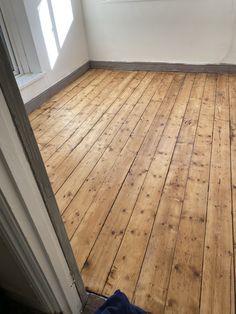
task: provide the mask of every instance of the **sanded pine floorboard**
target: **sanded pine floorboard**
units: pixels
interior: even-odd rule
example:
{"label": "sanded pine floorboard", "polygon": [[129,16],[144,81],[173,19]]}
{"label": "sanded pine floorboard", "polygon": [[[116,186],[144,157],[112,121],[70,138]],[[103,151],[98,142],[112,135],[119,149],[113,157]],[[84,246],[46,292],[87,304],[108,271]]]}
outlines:
{"label": "sanded pine floorboard", "polygon": [[38,108],[30,114],[30,119],[32,127],[35,129],[40,126],[43,122],[52,117],[52,114],[58,111],[69,101],[73,98],[73,95],[67,93],[73,91],[74,95],[75,95],[85,88],[98,76],[100,72],[94,72],[94,71],[87,74],[87,72],[85,78],[81,77],[78,83],[74,88],[67,90],[59,92],[61,96],[58,96],[58,94],[55,95],[46,102],[40,107]]}
{"label": "sanded pine floorboard", "polygon": [[[115,120],[101,136],[89,152],[75,170],[56,195],[56,196],[61,203],[62,207],[66,207],[71,202],[71,195],[75,195],[80,187],[93,169],[95,166],[95,171],[99,169],[103,171],[105,158],[110,158],[111,167],[116,158],[131,136],[134,129],[143,115],[148,103],[146,100],[150,99],[155,91],[155,85],[157,81],[161,79],[161,75],[157,74],[153,79],[139,100],[134,107],[130,106],[126,107],[124,112],[125,114],[128,108],[128,116],[126,120],[119,119],[117,124]],[[76,221],[72,223],[70,232],[76,228]],[[71,182],[76,182],[76,190],[71,184]],[[104,165],[108,168],[109,164]],[[70,233],[68,237],[72,237]],[[79,183],[78,180],[78,172],[79,176]]]}
{"label": "sanded pine floorboard", "polygon": [[[111,92],[117,91],[117,93],[121,92],[129,85],[131,78],[133,83],[134,76],[138,80],[139,76],[134,72],[124,78],[123,80],[121,75],[121,82],[114,80],[112,83],[105,87],[100,84],[99,87],[101,91],[100,94],[91,101],[91,107],[95,110],[86,110],[86,112],[82,111],[81,115],[79,115],[74,119],[63,129],[46,145],[45,145],[41,151],[41,153],[45,162],[57,151],[62,147],[64,143],[72,150],[87,134],[91,129],[94,126],[110,107],[113,103],[114,93],[111,98]],[[52,166],[55,168],[57,163],[52,162]],[[65,150],[63,154],[64,158],[66,155]],[[140,77],[142,77],[146,74],[142,73]],[[134,86],[137,81],[135,80],[133,84]],[[49,167],[49,163],[47,163],[47,167]]]}
{"label": "sanded pine floorboard", "polygon": [[[121,127],[128,123],[136,123],[131,121],[137,119],[142,112],[142,107],[138,105],[141,104],[137,101],[141,98],[143,93],[146,93],[146,89],[154,77],[154,74],[148,73],[144,78],[139,86],[128,100],[124,100],[124,104],[117,113],[112,112],[108,112],[90,132],[85,138],[60,165],[57,169],[50,174],[50,177],[54,191],[56,191],[63,185],[63,190],[62,187],[56,195],[61,202],[66,202],[67,206],[74,196],[73,192],[78,178],[82,176],[80,169],[83,169],[88,175],[86,168],[92,169],[98,161]],[[98,135],[99,136],[95,142],[94,140],[94,135]],[[79,171],[78,169],[78,165],[82,159]],[[69,174],[69,176],[66,182],[64,183],[65,179]],[[86,155],[86,158],[82,158]],[[78,189],[75,190],[76,193]]]}
{"label": "sanded pine floorboard", "polygon": [[[96,89],[96,85],[90,86],[91,82],[89,84],[85,84],[89,86],[79,88],[81,91],[75,92],[74,97],[66,95],[62,98],[68,97],[67,101],[58,110],[54,110],[49,114],[42,114],[32,121],[32,125],[37,141],[43,146],[47,144],[49,140],[56,136],[53,135],[56,134],[74,118],[81,113],[81,112],[90,100],[90,95],[94,94],[94,89]],[[93,81],[98,84],[107,76],[109,81],[108,73],[101,73],[95,77]],[[69,109],[69,105],[71,107],[72,99],[77,99],[76,103],[74,102],[73,108]],[[36,124],[36,126],[33,125]]]}
{"label": "sanded pine floorboard", "polygon": [[203,266],[200,313],[212,313],[216,314],[225,313],[235,313],[234,295],[235,297],[234,284],[233,237],[232,214],[231,183],[230,160],[230,151],[229,104],[228,79],[228,75],[219,75],[217,82],[215,117],[214,125],[212,154],[209,187],[209,193],[207,213],[206,233],[205,242]]}
{"label": "sanded pine floorboard", "polygon": [[[235,258],[236,250],[236,76],[234,75],[230,75],[229,80],[229,86],[230,114],[230,128],[231,150],[231,165],[232,187],[232,200],[233,220],[234,242],[234,256]],[[235,282],[236,280],[236,263],[234,260],[235,274]]]}
{"label": "sanded pine floorboard", "polygon": [[[46,168],[53,186],[54,190],[58,190],[64,181],[61,182],[61,179],[72,172],[80,161],[89,150],[92,145],[94,144],[101,134],[108,135],[104,130],[111,123],[118,123],[119,119],[123,119],[125,117],[121,116],[120,111],[123,112],[122,108],[127,98],[130,94],[130,90],[137,87],[143,78],[142,87],[143,89],[149,80],[149,77],[145,78],[144,73],[140,73],[129,83],[122,94],[120,96],[120,85],[117,86],[103,102],[101,106],[101,109],[108,106],[108,110],[104,113],[99,121],[95,121],[93,126],[93,117],[87,119],[76,131],[50,158],[46,163]],[[124,81],[127,83],[130,79],[129,75]],[[57,181],[57,187],[54,187],[53,181]],[[63,170],[64,174],[62,177],[61,175]]]}
{"label": "sanded pine floorboard", "polygon": [[[167,219],[169,218],[168,211],[171,213],[171,200],[173,199],[175,206],[178,199],[182,191],[182,184],[181,180],[186,173],[188,153],[191,151],[188,142],[186,145],[182,143],[175,148],[176,142],[178,133],[185,129],[185,125],[189,115],[196,111],[197,105],[195,101],[180,101],[178,106],[174,107],[173,115],[170,119],[157,151],[157,153],[145,181],[141,192],[135,206],[124,237],[115,259],[110,273],[104,289],[104,295],[108,294],[119,286],[125,291],[131,299],[135,291],[135,288],[138,280],[149,239],[152,232],[152,227],[157,213],[157,218],[167,210]],[[196,97],[201,90],[204,83],[204,76],[197,75],[194,82],[190,97]],[[142,283],[147,284],[153,279],[153,273],[150,271],[148,275],[144,270],[143,274],[148,277],[142,279]],[[158,178],[153,178],[153,171],[157,171],[159,164],[162,168],[158,172]],[[166,227],[166,232],[170,235],[169,223],[165,222],[163,226]],[[161,247],[168,248],[168,237],[166,242],[161,244]],[[167,183],[165,178],[171,161],[171,169],[168,174]],[[185,157],[184,162],[182,156],[180,161],[180,150]],[[175,147],[174,159],[172,161],[172,154]],[[165,271],[163,268],[161,276],[165,276]],[[159,310],[160,306],[158,303],[154,305]],[[168,208],[166,208],[166,200],[168,200]],[[134,302],[140,301],[138,296]],[[149,255],[146,262],[150,262]],[[137,291],[143,288],[138,286]],[[153,232],[158,228],[154,227]],[[158,206],[160,197],[160,206]],[[167,267],[168,261],[165,261]]]}
{"label": "sanded pine floorboard", "polygon": [[214,120],[216,80],[217,75],[208,75],[206,82],[196,135],[191,163],[190,166],[183,206],[178,232],[177,242],[173,261],[166,305],[166,309],[165,313],[198,313],[200,300],[202,267],[207,205],[208,197],[209,175],[211,156],[211,149]]}
{"label": "sanded pine floorboard", "polygon": [[[199,313],[235,313],[235,251],[233,244],[235,240],[236,206],[236,75],[138,72],[98,70],[92,70],[71,84],[30,115],[36,129],[42,128],[40,149],[55,193],[61,214],[86,287],[93,292],[109,296],[118,288],[124,291],[133,302],[153,314],[166,313]],[[60,120],[63,112],[66,116],[65,123]]]}
{"label": "sanded pine floorboard", "polygon": [[[72,114],[71,119],[68,115],[68,121],[63,119],[62,124],[57,123],[56,127],[55,124],[51,132],[47,131],[44,135],[40,137],[39,142],[45,144],[45,147],[49,142],[55,138],[55,134],[61,135],[61,132],[64,136],[68,129],[68,134],[79,127],[84,121],[92,116],[93,112],[97,109],[99,105],[103,104],[103,101],[107,99],[110,93],[116,88],[118,92],[124,88],[132,77],[135,75],[135,72],[131,73],[127,77],[127,73],[122,72],[120,73],[112,73],[106,77],[98,84],[95,89],[91,92],[81,101],[78,104],[74,109],[65,111]],[[77,113],[79,107],[83,108]],[[44,151],[48,151],[46,146]]]}
{"label": "sanded pine floorboard", "polygon": [[[173,154],[168,171],[167,177],[158,194],[158,198],[159,202],[156,210],[157,212],[140,275],[134,296],[135,302],[143,306],[148,310],[163,313],[171,268],[175,245],[178,228],[179,218],[182,209],[182,205],[185,193],[185,188],[189,170],[189,165],[192,154],[193,142],[196,131],[198,118],[201,106],[201,97],[204,89],[205,79],[204,75],[197,75],[195,81],[190,97],[181,128],[175,146]],[[146,272],[150,267],[150,272]]]}
{"label": "sanded pine floorboard", "polygon": [[[78,226],[84,214],[90,205],[97,193],[101,185],[105,179],[111,168],[116,161],[116,159],[132,133],[134,127],[136,122],[138,123],[139,116],[137,115],[138,111],[134,111],[136,116],[134,119],[131,114],[127,123],[122,127],[113,140],[102,156],[102,157],[91,172],[70,204],[63,215],[63,219],[70,238]],[[161,95],[160,87],[164,90],[162,84],[165,80],[163,76],[159,76],[159,83],[154,81],[156,91],[152,98],[151,102],[155,101],[155,99]],[[142,100],[144,105],[148,103],[148,99],[149,95]],[[140,105],[139,110],[144,111]],[[157,110],[159,105],[157,102],[156,102]]]}
{"label": "sanded pine floorboard", "polygon": [[86,283],[86,287],[89,289],[93,288],[97,293],[102,293],[107,277],[123,236],[135,203],[137,197],[140,192],[143,182],[149,169],[150,164],[152,160],[169,116],[174,104],[180,88],[181,83],[172,79],[172,75],[166,75],[165,80],[160,87],[159,97],[154,100],[160,108],[145,139],[131,168],[114,203],[102,229],[88,258],[82,271],[82,275]]}
{"label": "sanded pine floorboard", "polygon": [[[98,79],[102,76],[104,76],[104,72],[100,70],[101,71],[95,72],[94,72],[84,80],[79,83],[76,87],[66,93],[58,100],[49,101],[47,102],[40,108],[42,112],[39,116],[32,121],[32,125],[35,130],[40,128],[40,126],[44,127],[43,126],[44,121],[49,122],[52,120],[52,114],[53,112],[55,118],[55,114],[58,115],[60,114],[61,110],[65,109],[66,104],[68,107],[70,103],[74,104],[77,99],[79,100],[85,96],[86,94],[90,92],[92,88],[90,85],[96,83]],[[57,95],[53,96],[54,97]]]}
{"label": "sanded pine floorboard", "polygon": [[[81,123],[96,109],[96,105],[98,104],[100,99],[104,99],[108,95],[110,90],[116,86],[121,81],[123,81],[124,77],[124,73],[116,73],[108,75],[107,73],[104,73],[104,78],[100,77],[101,81],[96,84],[95,88],[80,101],[78,103],[73,109],[67,109],[59,114],[63,114],[63,118],[58,118],[58,121],[50,129],[45,132],[39,137],[38,142],[45,146],[45,150],[47,150],[47,144],[57,136],[61,133],[65,134],[67,130],[68,131],[66,135],[70,136],[74,129],[78,128]],[[102,94],[100,98],[100,94]]]}
{"label": "sanded pine floorboard", "polygon": [[[85,262],[88,255],[96,239],[97,234],[101,229],[117,194],[126,176],[142,144],[154,118],[158,110],[155,102],[151,102],[151,99],[155,91],[155,84],[151,84],[149,92],[144,94],[147,98],[147,94],[150,96],[141,105],[144,103],[148,103],[142,117],[136,126],[130,137],[117,159],[109,174],[99,190],[93,202],[89,208],[72,238],[71,243],[74,253],[80,267],[81,268]],[[87,227],[91,225],[91,229]]]}
{"label": "sanded pine floorboard", "polygon": [[[45,145],[52,138],[56,131],[58,132],[78,114],[82,111],[82,110],[87,104],[90,99],[89,96],[96,88],[108,75],[107,71],[104,71],[96,78],[87,87],[83,89],[72,97],[69,102],[68,102],[48,119],[39,125],[35,130],[35,135],[37,140],[40,144]],[[47,137],[44,141],[44,134]],[[88,101],[84,100],[88,98]],[[94,98],[96,96],[96,92],[95,94]],[[116,73],[112,74],[115,75]]]}
{"label": "sanded pine floorboard", "polygon": [[[53,96],[48,100],[41,106],[29,114],[29,118],[31,122],[40,115],[43,114],[49,114],[54,108],[54,110],[58,110],[66,101],[65,100],[67,99],[66,95],[67,93],[75,88],[79,88],[80,85],[82,85],[82,82],[86,81],[87,78],[92,77],[96,70],[89,70],[82,76],[64,88],[59,92]],[[88,83],[89,85],[89,80]]]}

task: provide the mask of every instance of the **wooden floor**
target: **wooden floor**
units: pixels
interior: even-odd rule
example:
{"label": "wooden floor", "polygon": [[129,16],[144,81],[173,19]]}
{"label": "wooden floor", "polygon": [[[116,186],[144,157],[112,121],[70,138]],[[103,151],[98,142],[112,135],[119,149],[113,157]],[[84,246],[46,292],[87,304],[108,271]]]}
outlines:
{"label": "wooden floor", "polygon": [[60,92],[41,107],[30,114],[31,123],[42,154],[71,244],[86,286],[91,291],[107,296],[111,295],[118,288],[125,292],[132,301],[151,313],[192,313],[233,314],[235,302],[235,279],[234,246],[236,215],[236,75],[178,73],[128,72],[101,70],[91,70]]}

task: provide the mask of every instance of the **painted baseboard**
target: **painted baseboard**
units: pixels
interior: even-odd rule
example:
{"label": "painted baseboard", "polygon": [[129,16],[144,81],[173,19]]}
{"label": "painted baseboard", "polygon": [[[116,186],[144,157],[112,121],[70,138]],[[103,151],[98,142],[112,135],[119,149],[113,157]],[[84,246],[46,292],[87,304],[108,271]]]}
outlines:
{"label": "painted baseboard", "polygon": [[193,72],[222,73],[236,73],[236,65],[228,64],[217,64],[195,65],[190,64],[170,63],[148,62],[123,62],[101,61],[90,61],[90,68],[95,68],[93,69],[99,68],[110,69],[125,70],[130,71],[134,70],[139,71],[159,71],[182,72]]}
{"label": "painted baseboard", "polygon": [[86,63],[76,70],[46,90],[25,104],[25,107],[28,114],[37,108],[54,95],[69,84],[78,78],[86,72],[87,72],[90,67],[90,62],[86,62]]}
{"label": "painted baseboard", "polygon": [[37,108],[41,105],[51,97],[69,84],[89,70],[90,68],[95,69],[101,68],[106,69],[132,71],[154,71],[187,72],[192,72],[221,73],[236,73],[236,65],[230,64],[215,64],[197,65],[174,63],[145,62],[124,62],[102,61],[89,61],[83,65],[79,68],[66,77],[49,88],[25,104],[26,111],[29,113]]}

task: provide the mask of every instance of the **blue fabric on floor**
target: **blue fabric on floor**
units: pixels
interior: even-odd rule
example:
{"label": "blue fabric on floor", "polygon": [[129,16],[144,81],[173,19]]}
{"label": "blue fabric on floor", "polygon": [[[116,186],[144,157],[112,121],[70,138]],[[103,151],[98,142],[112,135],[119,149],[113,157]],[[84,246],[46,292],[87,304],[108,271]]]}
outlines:
{"label": "blue fabric on floor", "polygon": [[106,302],[97,310],[96,310],[94,314],[147,314],[143,310],[131,304],[130,303],[126,295],[119,290],[117,290],[112,296],[108,298]]}

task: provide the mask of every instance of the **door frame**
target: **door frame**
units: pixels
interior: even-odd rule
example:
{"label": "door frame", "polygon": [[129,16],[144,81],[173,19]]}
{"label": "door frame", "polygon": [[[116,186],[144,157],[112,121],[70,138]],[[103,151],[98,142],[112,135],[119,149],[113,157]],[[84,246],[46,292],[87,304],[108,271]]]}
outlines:
{"label": "door frame", "polygon": [[32,129],[15,79],[10,66],[2,41],[0,41],[0,86],[13,122],[26,157],[31,169],[50,219],[56,234],[73,279],[81,301],[84,306],[87,300],[87,295],[74,255],[62,220],[48,176]]}

